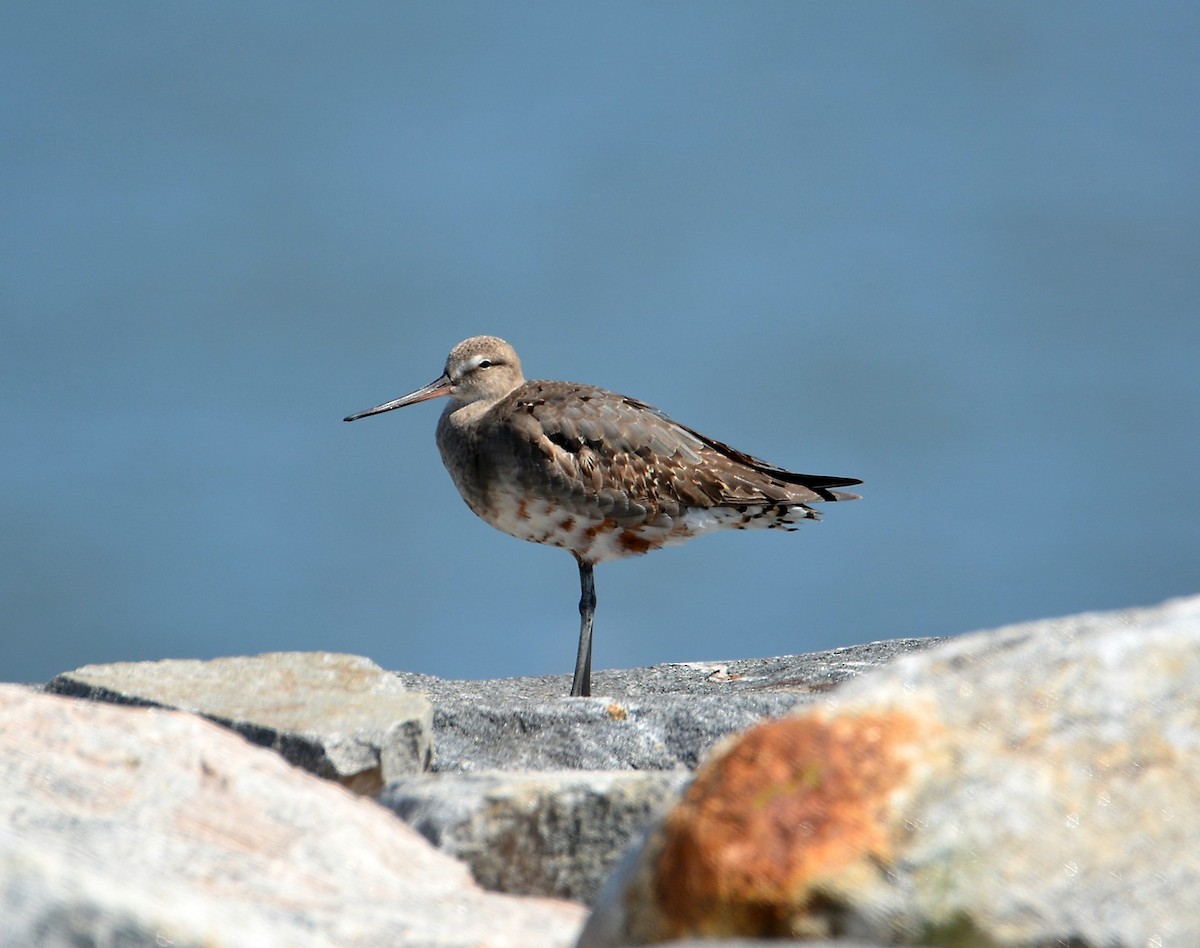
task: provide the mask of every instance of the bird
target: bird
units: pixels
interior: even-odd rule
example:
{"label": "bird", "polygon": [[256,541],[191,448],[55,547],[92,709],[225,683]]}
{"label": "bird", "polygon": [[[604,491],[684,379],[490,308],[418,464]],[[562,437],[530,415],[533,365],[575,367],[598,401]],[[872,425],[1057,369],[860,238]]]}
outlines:
{"label": "bird", "polygon": [[435,432],[442,461],[470,510],[495,528],[520,539],[562,548],[573,554],[580,572],[580,632],[570,697],[591,696],[592,633],[596,600],[593,567],[597,563],[642,554],[717,530],[759,528],[794,530],[801,521],[820,519],[812,503],[857,500],[860,495],[837,489],[863,483],[857,478],[796,473],[760,460],[677,422],[647,403],[594,386],[563,381],[525,380],[516,350],[501,338],[486,335],[468,338],[451,349],[440,377],[409,394],[345,417],[348,422],[437,398],[448,398]]}

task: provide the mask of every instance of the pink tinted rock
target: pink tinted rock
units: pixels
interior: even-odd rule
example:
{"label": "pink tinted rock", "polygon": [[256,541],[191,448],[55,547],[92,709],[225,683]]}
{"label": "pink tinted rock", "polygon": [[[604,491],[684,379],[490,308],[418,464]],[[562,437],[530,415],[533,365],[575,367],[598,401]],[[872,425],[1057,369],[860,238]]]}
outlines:
{"label": "pink tinted rock", "polygon": [[190,945],[333,945],[556,946],[569,944],[583,920],[583,909],[567,902],[496,895],[479,890],[462,864],[435,851],[424,839],[375,803],[291,767],[278,757],[196,716],[154,708],[128,708],[39,694],[17,686],[0,686],[0,915],[5,921],[4,944],[107,942],[117,939]]}

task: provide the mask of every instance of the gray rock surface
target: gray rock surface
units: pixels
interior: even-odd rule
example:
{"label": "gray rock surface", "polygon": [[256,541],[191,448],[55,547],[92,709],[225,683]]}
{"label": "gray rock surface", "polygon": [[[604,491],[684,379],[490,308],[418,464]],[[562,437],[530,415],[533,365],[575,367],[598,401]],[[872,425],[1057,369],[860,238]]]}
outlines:
{"label": "gray rock surface", "polygon": [[1067,617],[964,636],[846,684],[820,703],[754,729],[721,747],[701,768],[683,798],[606,886],[579,946],[642,944],[681,936],[846,935],[885,943],[976,945],[1199,945],[1200,937],[1200,596],[1145,609]]}
{"label": "gray rock surface", "polygon": [[461,863],[435,851],[421,836],[373,802],[287,765],[279,758],[198,717],[156,708],[135,708],[66,699],[11,685],[0,690],[0,946],[141,945],[289,947],[380,946],[531,948],[569,945],[583,920],[583,908],[565,901],[519,898],[482,892]]}
{"label": "gray rock surface", "polygon": [[837,685],[907,654],[937,645],[940,639],[900,639],[780,658],[670,664],[638,669],[598,671],[593,676],[594,698],[567,699],[570,675],[477,681],[459,681],[401,672],[396,678],[408,688],[428,694],[434,706],[434,755],[431,769],[442,772],[484,770],[665,770],[695,767],[704,753],[719,739],[767,717],[777,717],[824,694]]}
{"label": "gray rock surface", "polygon": [[690,777],[689,771],[544,772],[526,775],[507,772],[430,774],[398,780],[388,785],[378,799],[426,837],[442,851],[465,862],[480,885],[494,891],[565,898],[589,903],[632,837],[677,795]]}
{"label": "gray rock surface", "polygon": [[[678,940],[659,943],[659,948],[887,948],[882,943],[840,939],[832,940],[823,939],[813,940],[731,938],[705,939]],[[975,948],[975,946],[961,946],[961,948]]]}
{"label": "gray rock surface", "polygon": [[337,780],[358,792],[373,794],[392,778],[425,770],[431,754],[431,707],[426,697],[405,688],[397,678],[364,657],[318,652],[314,653],[275,653],[201,661],[184,660],[90,665],[57,676],[46,685],[46,692],[117,703],[172,708],[197,713],[281,754],[289,762],[319,776]]}

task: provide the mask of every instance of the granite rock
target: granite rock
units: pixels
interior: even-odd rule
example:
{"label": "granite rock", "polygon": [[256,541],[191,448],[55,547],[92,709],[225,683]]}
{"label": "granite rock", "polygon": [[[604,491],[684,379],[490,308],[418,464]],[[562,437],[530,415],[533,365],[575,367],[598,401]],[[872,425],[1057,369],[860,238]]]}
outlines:
{"label": "granite rock", "polygon": [[569,675],[478,681],[460,681],[402,672],[396,678],[408,688],[427,694],[433,704],[434,753],[431,770],[442,772],[484,770],[651,770],[694,769],[705,752],[722,737],[744,729],[766,717],[778,717],[847,681],[908,653],[932,647],[939,639],[898,639],[780,658],[681,663],[594,673],[592,698],[567,698]]}
{"label": "granite rock", "polygon": [[203,661],[187,660],[90,665],[56,676],[45,687],[51,693],[124,704],[165,707],[196,713],[233,730],[254,743],[276,750],[289,762],[319,776],[339,781],[357,792],[373,794],[392,778],[425,770],[431,756],[431,708],[427,697],[405,688],[397,678],[366,658],[344,654],[283,652]]}
{"label": "granite rock", "polygon": [[463,864],[434,850],[425,839],[373,802],[286,764],[283,760],[198,717],[157,708],[131,708],[40,694],[13,685],[0,690],[0,946],[59,945],[296,946],[488,946],[520,948],[569,945],[583,920],[583,909],[571,902],[496,895],[477,888]]}
{"label": "granite rock", "polygon": [[675,940],[659,943],[660,948],[886,948],[881,943],[842,939],[831,940],[823,939],[814,940],[731,938],[697,939]]}
{"label": "granite rock", "polygon": [[563,697],[570,682],[565,676],[466,682],[402,673],[397,676],[406,687],[428,694],[434,705],[435,753],[432,774],[393,781],[379,798],[448,853],[466,861],[478,881],[489,889],[520,894],[553,895],[590,902],[607,871],[660,804],[678,792],[706,750],[725,736],[819,698],[840,683],[911,652],[930,647],[936,641],[907,639],[852,646],[825,652],[781,658],[682,663],[596,673],[595,684],[605,693],[589,699]]}
{"label": "granite rock", "polygon": [[857,679],[785,719],[767,722],[716,749],[678,804],[609,880],[579,946],[641,944],[685,937],[848,937],[893,944],[982,945],[1200,945],[1200,596],[1151,608],[1038,622],[962,637]]}
{"label": "granite rock", "polygon": [[389,784],[378,799],[443,851],[465,862],[478,882],[489,890],[526,895],[542,895],[590,902],[629,841],[669,802],[673,802],[691,774],[680,770],[648,772],[615,771],[601,772],[575,771],[516,774],[511,772],[447,773],[404,778]]}

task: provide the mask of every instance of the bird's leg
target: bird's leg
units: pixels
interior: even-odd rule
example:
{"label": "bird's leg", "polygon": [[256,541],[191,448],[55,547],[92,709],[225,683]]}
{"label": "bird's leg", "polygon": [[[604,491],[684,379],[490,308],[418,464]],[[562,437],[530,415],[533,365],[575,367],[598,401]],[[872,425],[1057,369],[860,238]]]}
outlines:
{"label": "bird's leg", "polygon": [[591,695],[591,662],[593,617],[596,604],[596,599],[592,564],[576,556],[579,568],[581,584],[581,598],[579,604],[581,624],[575,672],[570,695],[586,697]]}

